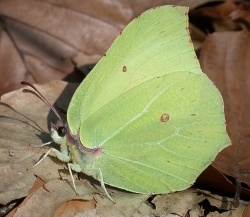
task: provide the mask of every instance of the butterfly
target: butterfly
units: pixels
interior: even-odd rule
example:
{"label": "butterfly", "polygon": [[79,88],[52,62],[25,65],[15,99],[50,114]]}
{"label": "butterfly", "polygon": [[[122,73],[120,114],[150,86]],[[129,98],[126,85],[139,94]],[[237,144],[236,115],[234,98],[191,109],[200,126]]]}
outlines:
{"label": "butterfly", "polygon": [[75,191],[76,189],[72,171],[82,172],[99,180],[104,191],[108,198],[112,200],[106,188],[105,184],[136,193],[147,194],[160,194],[183,190],[191,186],[199,175],[214,159],[221,150],[230,144],[230,140],[226,131],[223,101],[218,90],[201,69],[193,48],[188,29],[188,8],[177,6],[162,6],[148,10],[129,23],[116,39],[110,48],[76,90],[72,98],[67,111],[67,123],[63,121],[57,112],[33,85],[23,81],[34,90],[24,88],[24,92],[29,92],[41,97],[51,108],[59,120],[51,125],[51,136],[55,142],[60,145],[60,150],[52,148],[45,154],[42,161],[52,150],[60,160],[67,163]]}

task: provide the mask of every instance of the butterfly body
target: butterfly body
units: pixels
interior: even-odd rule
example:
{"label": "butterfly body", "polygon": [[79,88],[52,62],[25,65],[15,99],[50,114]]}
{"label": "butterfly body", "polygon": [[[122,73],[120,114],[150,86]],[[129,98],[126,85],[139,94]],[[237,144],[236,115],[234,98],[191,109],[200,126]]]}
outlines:
{"label": "butterfly body", "polygon": [[[101,148],[97,148],[91,149],[85,148],[83,144],[79,141],[79,136],[75,136],[71,134],[68,128],[67,123],[63,123],[62,121],[58,121],[56,124],[52,124],[51,129],[51,136],[54,141],[58,144],[60,145],[60,151],[63,155],[68,156],[67,161],[65,157],[65,162],[70,162],[75,165],[79,165],[79,169],[77,169],[77,172],[83,172],[89,175],[94,176],[95,172],[89,172],[93,169],[91,166],[97,157],[100,153]],[[66,132],[62,135],[64,136],[58,134],[58,130],[62,127],[65,131]]]}

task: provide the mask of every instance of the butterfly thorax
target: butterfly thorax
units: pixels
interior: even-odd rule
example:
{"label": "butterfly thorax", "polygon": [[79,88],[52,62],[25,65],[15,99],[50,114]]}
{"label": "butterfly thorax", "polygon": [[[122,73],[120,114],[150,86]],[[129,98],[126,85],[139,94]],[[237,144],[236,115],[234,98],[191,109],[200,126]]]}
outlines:
{"label": "butterfly thorax", "polygon": [[89,175],[92,175],[90,171],[95,160],[99,157],[101,152],[101,148],[98,148],[90,149],[84,146],[80,140],[80,139],[79,135],[73,135],[70,131],[67,123],[63,123],[60,119],[55,124],[51,123],[51,136],[55,143],[60,144],[60,151],[66,155],[70,156],[71,157],[71,161],[72,163],[81,165],[82,171]]}

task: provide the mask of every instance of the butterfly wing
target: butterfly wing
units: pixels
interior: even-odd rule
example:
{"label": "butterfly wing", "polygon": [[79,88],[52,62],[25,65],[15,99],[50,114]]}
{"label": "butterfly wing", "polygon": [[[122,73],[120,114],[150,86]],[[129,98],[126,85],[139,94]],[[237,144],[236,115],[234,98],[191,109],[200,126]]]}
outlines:
{"label": "butterfly wing", "polygon": [[[86,126],[84,123],[88,117],[123,93],[140,84],[153,78],[178,71],[190,71],[198,74],[202,73],[192,45],[188,30],[188,24],[187,17],[188,9],[184,7],[165,6],[152,9],[147,11],[129,24],[115,41],[107,52],[81,84],[76,91],[68,108],[67,119],[71,131],[75,136],[80,128],[81,141],[84,142],[84,138],[81,136]],[[86,147],[94,148],[94,144],[85,142]]]}
{"label": "butterfly wing", "polygon": [[230,143],[225,127],[225,122],[222,99],[218,91],[207,77],[201,70],[192,45],[188,31],[187,8],[183,7],[165,6],[147,11],[130,23],[116,40],[106,54],[82,83],[76,91],[73,97],[68,110],[68,121],[71,132],[75,135],[79,132],[82,144],[88,148],[101,147],[101,153],[91,166],[93,173],[100,168],[104,183],[134,192],[147,193],[164,193],[184,189],[191,185],[199,174],[208,166],[215,157],[217,153]]}
{"label": "butterfly wing", "polygon": [[187,188],[194,182],[196,178],[214,159],[217,153],[230,143],[225,130],[225,120],[223,114],[223,106],[220,95],[212,83],[205,74],[197,74],[189,72],[175,72],[149,80],[124,93],[105,106],[100,109],[86,120],[86,124],[90,127],[82,134],[87,143],[92,143],[96,145],[101,145],[102,148],[100,157],[94,161],[93,168],[101,168],[103,178],[105,183],[131,191],[141,193],[159,193],[170,192]]}

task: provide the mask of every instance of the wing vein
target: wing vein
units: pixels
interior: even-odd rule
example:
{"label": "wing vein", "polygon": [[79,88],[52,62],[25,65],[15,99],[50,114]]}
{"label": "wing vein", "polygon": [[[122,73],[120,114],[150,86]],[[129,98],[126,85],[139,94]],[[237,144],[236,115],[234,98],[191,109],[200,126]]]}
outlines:
{"label": "wing vein", "polygon": [[139,118],[145,113],[146,113],[147,110],[158,97],[168,89],[176,83],[174,83],[170,85],[165,88],[154,96],[149,102],[143,109],[141,112],[136,115],[131,119],[124,124],[114,132],[108,137],[104,140],[102,141],[101,146],[102,146],[110,140],[119,133],[127,127],[132,123]]}
{"label": "wing vein", "polygon": [[115,156],[111,154],[107,154],[110,156],[117,159],[127,162],[134,164],[140,165],[141,166],[146,167],[150,169],[155,170],[155,171],[163,173],[176,179],[180,180],[184,182],[189,183],[188,181],[172,174],[162,170],[158,169],[156,169],[156,168],[140,162],[131,160],[124,158]]}

